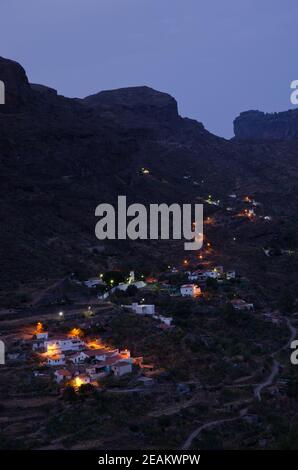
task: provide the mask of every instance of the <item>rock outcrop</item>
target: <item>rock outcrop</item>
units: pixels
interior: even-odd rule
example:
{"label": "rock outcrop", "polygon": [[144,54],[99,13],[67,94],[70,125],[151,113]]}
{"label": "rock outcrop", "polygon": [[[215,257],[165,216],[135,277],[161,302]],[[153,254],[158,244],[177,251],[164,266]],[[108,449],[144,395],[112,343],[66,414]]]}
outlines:
{"label": "rock outcrop", "polygon": [[19,112],[29,105],[29,104],[32,99],[32,91],[27,78],[25,71],[21,65],[14,61],[0,57],[0,80],[4,83],[5,89],[5,105],[0,105],[0,112],[5,113]]}
{"label": "rock outcrop", "polygon": [[297,109],[276,113],[266,113],[254,110],[243,112],[234,120],[234,133],[236,139],[249,140],[298,140],[298,109]]}

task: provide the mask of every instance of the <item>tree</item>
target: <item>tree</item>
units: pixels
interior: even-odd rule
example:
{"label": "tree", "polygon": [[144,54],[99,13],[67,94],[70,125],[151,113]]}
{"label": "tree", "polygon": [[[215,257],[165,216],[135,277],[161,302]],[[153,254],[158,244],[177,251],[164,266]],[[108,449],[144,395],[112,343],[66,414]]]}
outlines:
{"label": "tree", "polygon": [[210,292],[215,291],[218,289],[218,285],[217,280],[212,278],[208,278],[206,282],[206,290]]}
{"label": "tree", "polygon": [[77,395],[74,389],[71,385],[68,385],[64,390],[62,397],[65,401],[76,401],[77,399]]}

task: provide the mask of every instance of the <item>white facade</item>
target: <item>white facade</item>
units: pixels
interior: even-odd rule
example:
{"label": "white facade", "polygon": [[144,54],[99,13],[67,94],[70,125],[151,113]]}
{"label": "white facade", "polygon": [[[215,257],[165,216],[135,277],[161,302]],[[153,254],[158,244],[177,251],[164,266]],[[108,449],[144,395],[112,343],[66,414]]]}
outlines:
{"label": "white facade", "polygon": [[64,365],[65,363],[65,357],[62,353],[61,355],[54,355],[47,358],[47,364],[50,366],[55,366]]}
{"label": "white facade", "polygon": [[45,341],[45,346],[46,350],[51,350],[70,351],[78,351],[81,349],[85,347],[85,345],[83,341],[78,338],[66,338],[64,339],[56,339]]}
{"label": "white facade", "polygon": [[126,362],[122,361],[124,362],[119,362],[111,366],[111,369],[114,374],[114,375],[119,377],[132,372],[132,364],[128,362]]}
{"label": "white facade", "polygon": [[81,352],[79,352],[69,357],[69,360],[75,364],[77,364],[83,362],[86,358],[86,356],[83,351]]}
{"label": "white facade", "polygon": [[205,274],[207,278],[218,279],[220,277],[220,273],[217,271],[214,270],[210,271],[206,271]]}
{"label": "white facade", "polygon": [[197,286],[194,284],[184,284],[186,285],[182,285],[180,289],[181,295],[184,297],[195,297],[201,294],[201,289]]}
{"label": "white facade", "polygon": [[40,333],[36,333],[36,339],[39,340],[43,340],[41,339],[47,340],[48,338],[48,332],[38,332]]}
{"label": "white facade", "polygon": [[132,311],[138,314],[145,315],[154,315],[155,311],[155,305],[150,305],[133,303],[131,306]]}

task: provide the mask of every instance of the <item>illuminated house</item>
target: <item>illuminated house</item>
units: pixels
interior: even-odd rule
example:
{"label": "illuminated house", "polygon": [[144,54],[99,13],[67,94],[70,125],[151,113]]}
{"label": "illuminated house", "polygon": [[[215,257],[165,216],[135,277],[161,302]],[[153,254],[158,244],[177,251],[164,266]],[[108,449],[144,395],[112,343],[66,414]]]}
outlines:
{"label": "illuminated house", "polygon": [[37,333],[36,334],[36,339],[39,340],[47,340],[48,338],[48,332],[39,332]]}
{"label": "illuminated house", "polygon": [[188,275],[188,280],[191,281],[198,281],[202,282],[206,280],[207,278],[206,273],[205,275],[204,271],[198,270],[197,271],[191,272]]}
{"label": "illuminated house", "polygon": [[84,348],[85,347],[85,343],[80,339],[76,337],[69,338],[67,337],[56,338],[51,340],[45,341],[45,347],[46,351],[56,351],[54,350],[61,351],[78,351]]}
{"label": "illuminated house", "polygon": [[47,365],[52,366],[64,365],[65,363],[65,355],[63,354],[51,354],[47,359]]}
{"label": "illuminated house", "polygon": [[79,351],[81,352],[74,353],[67,357],[68,360],[75,364],[78,364],[84,362],[86,358],[86,356],[83,351]]}
{"label": "illuminated house", "polygon": [[119,350],[115,349],[111,350],[106,348],[102,348],[100,349],[95,349],[82,351],[81,355],[87,360],[104,361],[108,358],[116,356],[119,354]]}
{"label": "illuminated house", "polygon": [[217,269],[214,269],[210,271],[205,271],[205,274],[207,278],[217,279],[219,278],[221,274]]}
{"label": "illuminated house", "polygon": [[81,374],[77,376],[73,379],[73,384],[74,388],[78,389],[79,388],[83,385],[85,385],[91,382],[91,378],[86,374]]}
{"label": "illuminated house", "polygon": [[199,287],[194,284],[185,284],[180,287],[180,292],[183,298],[184,297],[196,297],[200,295],[201,294],[201,290],[200,287]]}

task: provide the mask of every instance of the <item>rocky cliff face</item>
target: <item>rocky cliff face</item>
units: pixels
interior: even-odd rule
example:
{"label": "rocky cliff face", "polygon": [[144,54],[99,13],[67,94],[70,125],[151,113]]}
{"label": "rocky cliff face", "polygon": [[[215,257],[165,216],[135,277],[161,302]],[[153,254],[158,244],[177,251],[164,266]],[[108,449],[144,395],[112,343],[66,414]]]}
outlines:
{"label": "rocky cliff face", "polygon": [[11,60],[0,57],[0,80],[4,81],[5,89],[5,96],[6,104],[0,106],[0,113],[18,112],[28,106],[33,97],[31,88],[28,81],[25,71],[21,65]]}
{"label": "rocky cliff face", "polygon": [[275,113],[266,113],[258,111],[249,111],[241,113],[234,121],[234,132],[236,139],[251,140],[298,140],[298,109],[283,112]]}

